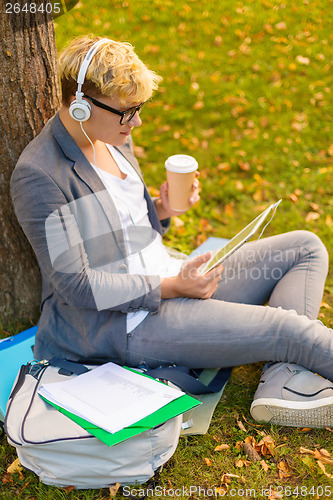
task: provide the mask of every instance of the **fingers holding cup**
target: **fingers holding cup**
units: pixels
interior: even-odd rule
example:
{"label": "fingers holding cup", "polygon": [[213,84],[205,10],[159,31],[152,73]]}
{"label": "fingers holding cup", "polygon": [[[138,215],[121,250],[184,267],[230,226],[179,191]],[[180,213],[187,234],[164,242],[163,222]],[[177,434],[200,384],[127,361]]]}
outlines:
{"label": "fingers holding cup", "polygon": [[171,209],[177,212],[183,212],[190,208],[195,203],[199,200],[199,184],[197,172],[198,164],[196,160],[192,157],[187,155],[173,155],[166,160],[165,165],[167,173],[169,205]]}

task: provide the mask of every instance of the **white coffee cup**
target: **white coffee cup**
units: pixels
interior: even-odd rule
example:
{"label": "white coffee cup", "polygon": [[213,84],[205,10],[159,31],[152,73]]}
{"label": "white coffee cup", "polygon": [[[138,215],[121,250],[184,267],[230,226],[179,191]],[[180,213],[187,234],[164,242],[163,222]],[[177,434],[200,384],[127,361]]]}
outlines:
{"label": "white coffee cup", "polygon": [[167,172],[168,190],[168,195],[169,205],[171,209],[181,212],[190,208],[189,199],[193,191],[193,182],[196,176],[196,171],[198,168],[198,162],[192,156],[181,154],[173,155],[168,158],[165,163],[165,167]]}

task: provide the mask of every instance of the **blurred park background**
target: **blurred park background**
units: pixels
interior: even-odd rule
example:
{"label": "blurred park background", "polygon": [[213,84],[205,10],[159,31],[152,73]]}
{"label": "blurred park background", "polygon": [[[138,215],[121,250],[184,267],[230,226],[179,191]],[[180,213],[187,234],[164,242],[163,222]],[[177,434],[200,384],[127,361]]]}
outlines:
{"label": "blurred park background", "polygon": [[167,237],[170,243],[188,252],[208,236],[230,237],[257,213],[279,198],[284,199],[273,222],[266,230],[266,235],[297,229],[306,229],[316,232],[325,242],[331,254],[333,227],[333,139],[332,134],[333,82],[333,3],[329,0],[293,0],[286,2],[275,0],[251,0],[231,2],[224,0],[212,0],[208,2],[171,0],[82,0],[72,11],[56,20],[55,26],[58,51],[73,36],[89,33],[130,42],[147,65],[163,77],[162,86],[142,112],[143,126],[132,133],[137,153],[148,185],[154,194],[165,178],[164,161],[170,154],[183,153],[195,156],[199,162],[202,185],[201,202],[191,211],[176,221]]}
{"label": "blurred park background", "polygon": [[[185,153],[196,157],[200,167],[202,190],[200,203],[186,214],[174,220],[165,240],[170,245],[188,254],[209,236],[231,237],[272,202],[283,199],[273,220],[264,232],[266,236],[296,229],[305,229],[315,232],[325,242],[331,257],[333,246],[333,87],[333,0],[208,0],[82,0],[69,12],[55,21],[56,41],[58,51],[74,36],[90,33],[132,43],[142,60],[164,78],[160,89],[142,111],[143,126],[133,132],[136,151],[149,189],[154,196],[165,179],[164,162],[170,154]],[[235,368],[207,435],[182,438],[176,454],[162,471],[160,484],[167,489],[192,485],[220,488],[220,496],[228,497],[232,488],[240,489],[255,488],[259,498],[332,498],[325,486],[333,489],[333,465],[327,464],[324,471],[313,454],[301,452],[301,447],[311,450],[324,448],[333,454],[332,430],[293,429],[258,424],[250,418],[249,409],[262,366],[258,365]],[[1,498],[10,498],[13,493],[20,498],[41,499],[109,499],[108,490],[79,492],[44,487],[25,472],[26,489],[20,479],[6,487]],[[260,451],[263,462],[249,463],[238,443],[251,435],[258,443],[264,434],[272,437],[271,453]],[[333,326],[333,271],[330,271],[319,318],[328,326]],[[2,446],[2,454],[7,462],[15,458],[11,448]],[[213,451],[221,443],[230,446],[222,451]],[[267,494],[260,495],[261,488],[271,488]],[[233,498],[250,498],[239,493]],[[195,492],[190,498],[200,498]]]}

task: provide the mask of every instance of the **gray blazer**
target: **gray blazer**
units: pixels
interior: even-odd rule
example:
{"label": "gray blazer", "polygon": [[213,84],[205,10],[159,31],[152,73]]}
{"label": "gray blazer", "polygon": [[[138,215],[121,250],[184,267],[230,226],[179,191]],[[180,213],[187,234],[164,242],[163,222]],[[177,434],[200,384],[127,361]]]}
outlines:
{"label": "gray blazer", "polygon": [[[112,361],[122,364],[126,363],[126,313],[142,309],[154,314],[158,311],[161,298],[160,277],[128,274],[128,250],[115,204],[102,182],[63,125],[57,113],[46,125],[40,134],[25,148],[14,170],[11,181],[11,193],[17,217],[36,254],[42,277],[42,303],[34,354],[36,359],[48,359],[54,356],[61,356],[71,360]],[[147,203],[148,214],[153,230],[133,227],[129,237],[134,243],[130,251],[139,251],[154,238],[153,232],[164,233],[169,223],[168,219],[160,223],[154,204],[144,184],[144,196]],[[131,164],[142,180],[142,176],[130,139],[119,150]]]}

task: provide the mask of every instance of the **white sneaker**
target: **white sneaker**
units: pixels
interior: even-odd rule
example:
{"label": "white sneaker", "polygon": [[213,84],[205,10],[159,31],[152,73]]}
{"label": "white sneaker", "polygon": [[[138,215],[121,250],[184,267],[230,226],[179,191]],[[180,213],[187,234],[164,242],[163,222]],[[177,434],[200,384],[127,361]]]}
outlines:
{"label": "white sneaker", "polygon": [[264,368],[261,377],[250,411],[252,416],[255,420],[281,425],[312,428],[333,427],[333,383],[299,365],[287,363],[268,363]]}

